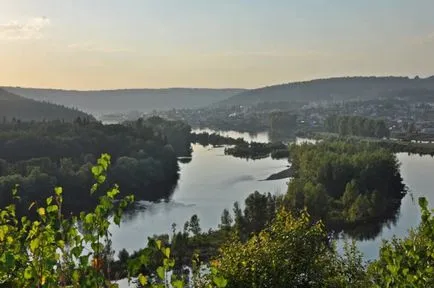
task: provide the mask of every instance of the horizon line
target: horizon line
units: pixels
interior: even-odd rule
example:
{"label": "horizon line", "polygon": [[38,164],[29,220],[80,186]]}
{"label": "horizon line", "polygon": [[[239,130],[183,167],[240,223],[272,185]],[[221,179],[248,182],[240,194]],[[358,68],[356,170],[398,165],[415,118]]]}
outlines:
{"label": "horizon line", "polygon": [[0,89],[16,88],[21,89],[51,90],[55,90],[69,92],[106,92],[110,91],[133,90],[174,90],[178,89],[189,90],[245,90],[243,91],[253,90],[275,86],[310,82],[324,80],[342,79],[349,78],[405,78],[411,80],[419,79],[420,80],[428,80],[434,77],[434,73],[433,75],[424,77],[417,76],[389,75],[381,75],[383,76],[375,75],[363,75],[349,76],[351,75],[343,76],[335,76],[312,78],[304,80],[284,82],[257,86],[253,88],[237,87],[227,87],[223,88],[213,87],[175,86],[169,87],[149,88],[139,87],[117,88],[107,88],[85,89],[56,88],[51,87],[19,86],[1,85]]}

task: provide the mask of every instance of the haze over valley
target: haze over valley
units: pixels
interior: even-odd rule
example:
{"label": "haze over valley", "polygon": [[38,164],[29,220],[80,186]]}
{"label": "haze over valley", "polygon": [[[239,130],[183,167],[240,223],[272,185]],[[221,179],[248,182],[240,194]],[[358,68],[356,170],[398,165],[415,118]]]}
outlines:
{"label": "haze over valley", "polygon": [[45,0],[0,0],[0,257],[0,287],[64,288],[69,287],[280,288],[284,287],[325,288],[434,287],[434,157],[434,1],[411,1],[277,0],[269,1],[117,0],[71,1]]}

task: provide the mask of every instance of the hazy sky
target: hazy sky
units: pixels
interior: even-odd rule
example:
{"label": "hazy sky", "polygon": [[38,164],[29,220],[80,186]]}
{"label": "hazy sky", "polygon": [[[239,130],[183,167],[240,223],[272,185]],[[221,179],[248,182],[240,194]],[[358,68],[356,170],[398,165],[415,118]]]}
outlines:
{"label": "hazy sky", "polygon": [[219,0],[0,0],[0,85],[85,89],[141,87],[252,87],[323,77],[350,75],[416,75],[425,76],[434,74],[434,0]]}

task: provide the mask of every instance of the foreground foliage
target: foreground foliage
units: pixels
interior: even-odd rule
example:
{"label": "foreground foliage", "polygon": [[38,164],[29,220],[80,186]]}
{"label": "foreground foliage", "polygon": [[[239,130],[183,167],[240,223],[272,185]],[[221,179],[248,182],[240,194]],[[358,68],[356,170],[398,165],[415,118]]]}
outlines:
{"label": "foreground foliage", "polygon": [[[0,210],[0,287],[118,287],[111,279],[118,279],[117,275],[113,275],[111,266],[113,262],[111,252],[107,248],[110,242],[109,226],[113,223],[119,226],[124,209],[135,200],[131,195],[118,200],[120,192],[118,185],[113,185],[106,193],[99,197],[98,204],[92,212],[87,213],[81,212],[79,216],[65,217],[62,210],[63,202],[63,189],[59,187],[54,188],[54,194],[42,202],[33,202],[28,209],[34,211],[37,216],[35,221],[25,217],[17,217],[15,204],[11,204]],[[169,273],[174,268],[175,262],[171,256],[171,249],[163,245],[162,241],[150,240],[147,248],[124,266],[124,276],[136,277],[138,284],[142,287],[167,287],[168,283],[177,288],[183,287],[187,284],[185,277],[178,277]],[[104,188],[111,158],[108,154],[103,154],[91,171],[96,182],[91,187],[90,195]],[[218,275],[218,271],[213,269],[212,273],[201,277],[198,269],[193,274],[204,288],[225,287],[227,283],[225,279]],[[17,185],[13,192],[13,196],[16,201],[20,201]]]}
{"label": "foreground foliage", "polygon": [[[321,222],[312,223],[308,214],[304,212],[297,218],[289,212],[280,209],[271,225],[244,243],[235,238],[222,247],[221,254],[217,260],[218,266],[223,276],[229,280],[229,287],[335,287],[364,287],[365,277],[360,258],[353,254],[348,258],[339,256],[335,249],[328,240],[328,236]],[[357,264],[350,268],[351,261]]]}
{"label": "foreground foliage", "polygon": [[384,242],[380,252],[380,258],[370,266],[370,271],[375,283],[374,287],[434,287],[434,215],[428,208],[428,204],[425,198],[419,198],[419,204],[422,210],[421,223],[417,229],[410,231],[408,236],[403,239],[395,238],[391,241]]}
{"label": "foreground foliage", "polygon": [[[87,213],[82,212],[79,217],[65,218],[62,213],[63,195],[62,187],[55,188],[55,193],[44,202],[34,202],[29,209],[36,210],[37,220],[31,221],[27,217],[17,218],[14,203],[8,206],[0,212],[0,271],[0,282],[7,287],[65,287],[69,285],[76,287],[113,287],[105,276],[109,269],[106,265],[107,261],[104,254],[104,243],[109,240],[109,218],[113,215],[115,224],[119,224],[121,215],[126,206],[133,201],[133,196],[128,196],[115,204],[115,199],[120,191],[115,184],[105,195],[99,198],[99,203],[93,212]],[[110,163],[110,156],[105,154],[98,160],[98,164],[91,169],[97,182],[92,186],[91,193],[96,192],[105,181],[107,170]],[[13,193],[17,197],[17,190]]]}

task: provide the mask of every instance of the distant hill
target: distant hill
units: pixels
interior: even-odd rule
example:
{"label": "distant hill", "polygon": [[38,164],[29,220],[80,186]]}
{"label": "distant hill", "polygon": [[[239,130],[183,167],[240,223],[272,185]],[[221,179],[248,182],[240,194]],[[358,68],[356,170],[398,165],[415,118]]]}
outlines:
{"label": "distant hill", "polygon": [[244,91],[228,99],[222,101],[217,104],[222,105],[251,105],[263,102],[300,101],[325,101],[336,100],[334,101],[357,99],[361,100],[366,99],[374,99],[382,97],[407,97],[411,98],[420,96],[426,98],[434,98],[434,76],[423,79],[417,78],[411,79],[407,77],[351,77],[320,79],[303,82],[299,82],[270,86],[252,90]]}
{"label": "distant hill", "polygon": [[223,100],[244,91],[243,89],[208,89],[180,88],[158,89],[136,89],[114,90],[88,91],[59,90],[51,89],[42,89],[11,87],[5,87],[5,89],[11,92],[31,99],[59,104],[69,107],[74,107],[89,113],[99,116],[104,114],[117,113],[123,113],[131,111],[150,112],[154,110],[169,110],[175,108],[200,108]]}
{"label": "distant hill", "polygon": [[40,102],[19,96],[0,88],[0,122],[4,119],[10,121],[14,118],[23,121],[63,120],[68,122],[74,120],[78,117],[84,118],[93,117],[86,113],[59,105],[44,102]]}

